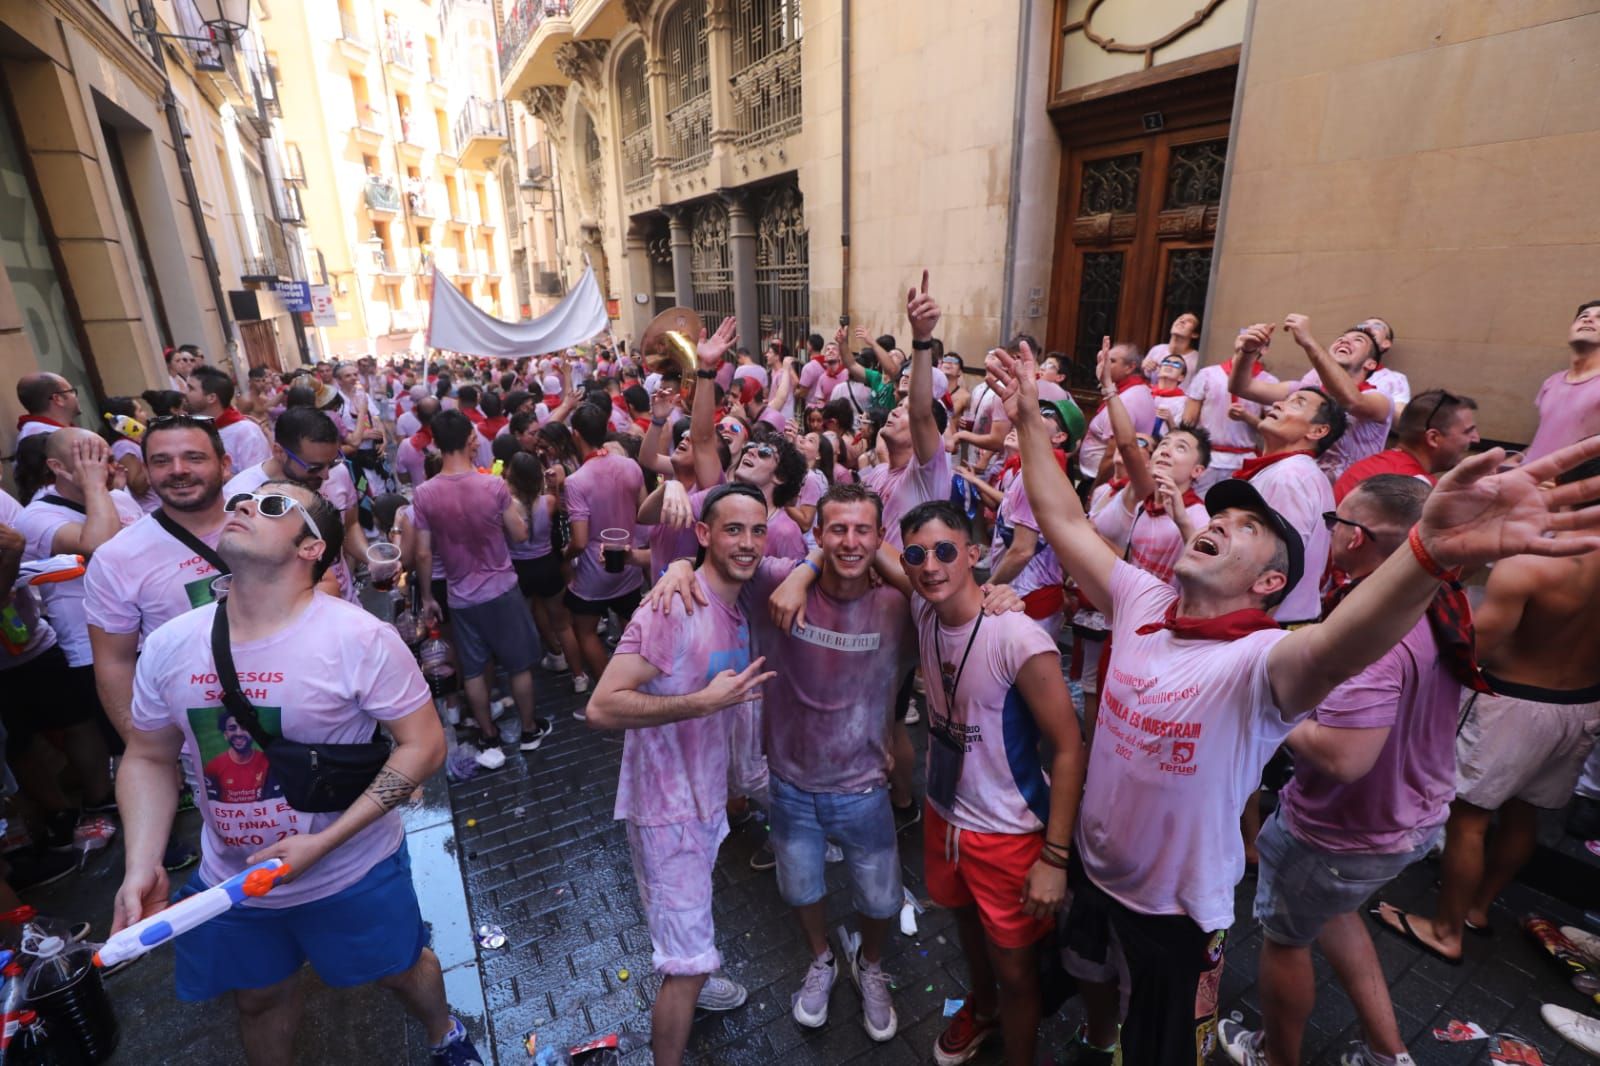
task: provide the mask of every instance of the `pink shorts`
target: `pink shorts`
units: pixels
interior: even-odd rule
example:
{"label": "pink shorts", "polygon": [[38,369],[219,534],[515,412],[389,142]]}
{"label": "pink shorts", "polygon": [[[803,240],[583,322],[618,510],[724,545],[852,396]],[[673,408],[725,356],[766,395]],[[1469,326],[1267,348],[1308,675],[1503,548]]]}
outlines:
{"label": "pink shorts", "polygon": [[629,820],[626,830],[640,898],[652,941],[652,961],[656,971],[671,975],[711,974],[721,967],[721,956],[716,948],[712,909],[712,875],[718,850],[729,831],[725,813],[719,812],[711,822],[691,821],[658,826],[638,825]]}

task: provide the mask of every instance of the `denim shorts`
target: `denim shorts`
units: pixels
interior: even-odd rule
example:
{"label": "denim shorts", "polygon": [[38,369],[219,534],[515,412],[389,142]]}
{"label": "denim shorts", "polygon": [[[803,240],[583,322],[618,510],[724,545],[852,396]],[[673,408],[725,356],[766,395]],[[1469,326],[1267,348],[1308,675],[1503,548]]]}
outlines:
{"label": "denim shorts", "polygon": [[[267,988],[291,976],[308,960],[323,982],[333,988],[364,985],[411,969],[429,940],[412,882],[408,850],[403,842],[393,854],[375,864],[360,881],[328,897],[285,908],[235,907],[174,939],[177,998],[187,1002],[201,1002],[230,991]],[[175,902],[208,888],[197,872],[175,895]]]}
{"label": "denim shorts", "polygon": [[776,873],[781,896],[790,906],[801,907],[816,903],[825,896],[825,849],[830,840],[841,846],[853,885],[853,902],[857,912],[871,919],[889,919],[898,914],[904,900],[894,818],[886,785],[860,793],[815,793],[802,790],[774,774],[770,776],[771,841],[777,861]]}
{"label": "denim shorts", "polygon": [[1425,857],[1443,837],[1443,826],[1436,827],[1414,850],[1398,853],[1332,852],[1317,848],[1294,837],[1284,826],[1281,815],[1275,812],[1258,834],[1259,874],[1253,914],[1262,924],[1266,936],[1276,944],[1293,947],[1310,946],[1330,919],[1356,911],[1373,895],[1411,865]]}

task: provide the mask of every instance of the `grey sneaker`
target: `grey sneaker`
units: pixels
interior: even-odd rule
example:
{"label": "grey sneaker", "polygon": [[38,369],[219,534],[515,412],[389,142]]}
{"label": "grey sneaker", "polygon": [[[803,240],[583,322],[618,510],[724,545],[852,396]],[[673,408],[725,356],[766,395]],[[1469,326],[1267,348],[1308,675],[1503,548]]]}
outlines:
{"label": "grey sneaker", "polygon": [[800,1025],[817,1029],[826,1023],[831,989],[837,977],[838,967],[836,958],[830,953],[826,959],[815,958],[807,969],[801,989],[793,996],[793,1016]]}
{"label": "grey sneaker", "polygon": [[743,986],[724,976],[711,974],[707,979],[699,994],[696,1003],[697,1008],[712,1011],[729,1011],[737,1008],[745,1003],[748,993]]}
{"label": "grey sneaker", "polygon": [[1252,1031],[1230,1019],[1221,1019],[1217,1031],[1218,1041],[1231,1061],[1242,1066],[1267,1066],[1267,1060],[1262,1046],[1263,1034],[1257,1031]]}
{"label": "grey sneaker", "polygon": [[896,1035],[898,1024],[890,993],[890,979],[879,964],[866,963],[861,957],[859,947],[859,935],[852,935],[852,950],[850,956],[850,974],[862,997],[863,1011],[863,1026],[870,1037],[877,1042],[887,1042]]}

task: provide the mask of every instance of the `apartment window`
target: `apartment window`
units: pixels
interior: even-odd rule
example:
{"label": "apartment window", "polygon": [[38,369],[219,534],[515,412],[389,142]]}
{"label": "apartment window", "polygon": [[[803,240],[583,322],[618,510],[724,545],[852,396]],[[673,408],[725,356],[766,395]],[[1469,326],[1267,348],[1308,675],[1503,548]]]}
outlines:
{"label": "apartment window", "polygon": [[438,50],[438,42],[436,38],[430,36],[425,39],[428,69],[430,80],[439,81],[440,77]]}
{"label": "apartment window", "polygon": [[378,172],[378,160],[376,156],[368,154],[363,154],[362,158],[364,171],[369,174]]}
{"label": "apartment window", "polygon": [[107,148],[109,160],[124,212],[129,221],[141,274],[141,279],[154,316],[158,332],[163,344],[169,346],[175,343],[172,332],[161,297],[159,282],[134,196],[118,131],[109,125],[102,123],[102,134]]}
{"label": "apartment window", "polygon": [[434,110],[438,141],[438,148],[440,152],[447,154],[454,154],[454,149],[449,122],[444,111],[439,109]]}

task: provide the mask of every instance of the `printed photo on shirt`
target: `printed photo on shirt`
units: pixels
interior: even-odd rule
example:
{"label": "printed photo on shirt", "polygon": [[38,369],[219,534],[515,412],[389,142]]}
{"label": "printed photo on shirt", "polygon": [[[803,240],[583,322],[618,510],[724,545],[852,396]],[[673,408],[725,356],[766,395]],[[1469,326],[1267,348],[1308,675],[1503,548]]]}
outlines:
{"label": "printed photo on shirt", "polygon": [[[269,761],[242,723],[225,707],[189,708],[186,712],[199,749],[199,759],[207,797],[211,802],[227,804],[250,804],[282,795],[281,785],[273,778]],[[280,708],[260,707],[255,710],[263,729],[272,735],[280,735]]]}

